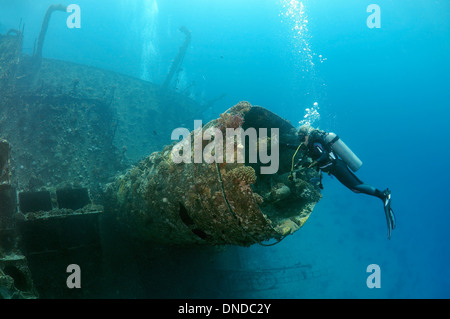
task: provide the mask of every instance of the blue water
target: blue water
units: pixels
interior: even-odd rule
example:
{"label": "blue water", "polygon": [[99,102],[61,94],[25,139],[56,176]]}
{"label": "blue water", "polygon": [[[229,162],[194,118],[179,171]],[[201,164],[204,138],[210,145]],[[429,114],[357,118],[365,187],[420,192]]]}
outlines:
{"label": "blue water", "polygon": [[[365,163],[357,174],[364,181],[381,189],[388,187],[392,190],[393,208],[397,216],[397,226],[390,241],[386,237],[386,224],[381,202],[371,197],[352,193],[335,179],[325,176],[323,198],[303,228],[274,247],[254,246],[237,250],[249,269],[270,269],[299,263],[313,265],[314,274],[302,282],[286,283],[279,289],[258,291],[244,297],[276,298],[450,298],[450,275],[448,182],[450,98],[450,2],[444,0],[376,1],[381,10],[381,27],[370,29],[366,23],[366,7],[374,1],[356,0],[289,1],[285,0],[139,0],[134,1],[76,0],[61,3],[77,3],[81,9],[81,30],[54,26],[66,24],[67,13],[54,13],[42,56],[91,65],[161,84],[184,38],[178,28],[184,25],[192,31],[192,39],[177,86],[180,91],[195,82],[188,92],[195,100],[206,101],[227,94],[203,117],[210,118],[242,100],[268,108],[297,125],[315,102],[320,117],[314,124],[322,129],[337,132]],[[17,25],[21,17],[25,23],[24,53],[31,54],[45,10],[53,1],[0,1],[0,34]],[[381,271],[381,288],[369,289],[366,284],[368,264],[379,264]]]}

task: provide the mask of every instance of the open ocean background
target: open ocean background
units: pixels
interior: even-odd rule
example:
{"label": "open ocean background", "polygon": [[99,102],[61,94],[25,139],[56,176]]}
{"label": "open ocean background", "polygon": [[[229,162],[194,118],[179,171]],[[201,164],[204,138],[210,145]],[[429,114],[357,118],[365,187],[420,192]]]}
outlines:
{"label": "open ocean background", "polygon": [[[355,0],[121,0],[61,0],[61,4],[77,3],[81,9],[81,30],[52,26],[66,24],[67,14],[53,14],[42,56],[103,68],[161,84],[185,37],[177,29],[183,25],[192,31],[192,40],[175,87],[201,102],[227,95],[199,117],[206,122],[242,100],[268,108],[298,126],[305,116],[322,129],[336,132],[365,163],[357,173],[362,180],[381,189],[392,189],[392,206],[397,216],[397,227],[388,241],[383,207],[379,199],[350,192],[335,179],[324,175],[323,197],[302,229],[273,247],[237,248],[238,254],[247,269],[261,270],[288,267],[299,264],[312,265],[314,271],[302,282],[285,280],[280,289],[237,293],[234,297],[271,298],[450,298],[449,210],[450,66],[450,2],[446,0],[375,1]],[[0,34],[17,27],[21,18],[25,22],[24,53],[31,54],[47,7],[55,1],[0,0]],[[366,285],[368,264],[379,264],[381,271],[381,289],[369,289]],[[373,2],[381,7],[381,28],[368,29],[366,8]]]}

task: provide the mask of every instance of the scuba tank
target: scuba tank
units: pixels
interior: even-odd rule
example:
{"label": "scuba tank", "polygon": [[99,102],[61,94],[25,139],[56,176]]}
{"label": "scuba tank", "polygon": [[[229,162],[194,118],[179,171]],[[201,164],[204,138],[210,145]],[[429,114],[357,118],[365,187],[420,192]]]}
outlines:
{"label": "scuba tank", "polygon": [[330,133],[326,134],[325,140],[328,145],[331,149],[333,151],[351,168],[354,173],[362,166],[362,162],[351,150],[335,133]]}

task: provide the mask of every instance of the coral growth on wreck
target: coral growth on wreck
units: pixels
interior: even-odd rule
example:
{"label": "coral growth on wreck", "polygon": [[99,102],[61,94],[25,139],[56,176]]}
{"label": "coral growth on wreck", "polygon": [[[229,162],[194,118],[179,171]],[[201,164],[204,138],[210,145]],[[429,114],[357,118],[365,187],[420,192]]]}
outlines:
{"label": "coral growth on wreck", "polygon": [[217,127],[222,131],[226,131],[226,128],[231,128],[235,129],[239,127],[241,127],[244,122],[244,120],[242,116],[225,112],[225,113],[220,114],[220,118],[218,119],[218,123]]}
{"label": "coral growth on wreck", "polygon": [[231,128],[235,129],[242,126],[244,122],[244,115],[249,111],[252,106],[249,102],[242,101],[237,104],[229,109],[225,112],[221,114],[216,123],[216,127],[217,127],[224,132],[226,128]]}
{"label": "coral growth on wreck", "polygon": [[231,179],[238,183],[242,181],[246,184],[248,185],[253,184],[255,183],[257,178],[255,172],[255,171],[252,167],[248,166],[242,166],[235,168],[228,172],[226,176]]}

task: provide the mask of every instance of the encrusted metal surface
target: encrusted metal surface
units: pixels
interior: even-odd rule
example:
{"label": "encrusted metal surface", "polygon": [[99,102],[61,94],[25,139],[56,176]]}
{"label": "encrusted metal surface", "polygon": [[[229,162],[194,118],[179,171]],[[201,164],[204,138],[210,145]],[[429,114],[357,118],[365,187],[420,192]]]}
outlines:
{"label": "encrusted metal surface", "polygon": [[[313,171],[299,171],[293,181],[288,180],[285,168],[270,176],[260,176],[251,165],[240,163],[174,163],[171,156],[172,144],[146,158],[137,165],[115,179],[106,189],[105,211],[116,215],[118,222],[128,228],[129,233],[143,240],[173,244],[229,244],[247,246],[274,238],[279,240],[299,229],[308,218],[315,204],[321,197],[320,192],[307,181],[317,173]],[[216,119],[207,124],[202,128],[216,127],[222,130],[230,125],[235,127],[243,125],[252,107],[248,102],[241,102]],[[286,121],[281,121],[279,117],[269,111],[259,107],[254,107],[251,115],[262,123],[273,123],[272,117],[287,127],[280,131],[280,136],[295,134],[295,129]],[[294,154],[292,150],[283,149],[283,158],[290,158]],[[194,130],[189,137],[193,140]],[[290,190],[284,194],[280,190]]]}

